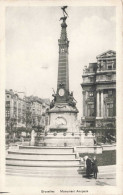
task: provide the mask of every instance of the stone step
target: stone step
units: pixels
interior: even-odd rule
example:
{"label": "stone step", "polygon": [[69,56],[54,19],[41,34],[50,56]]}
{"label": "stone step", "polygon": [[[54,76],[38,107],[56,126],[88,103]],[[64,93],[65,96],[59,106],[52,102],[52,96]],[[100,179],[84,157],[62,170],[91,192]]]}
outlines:
{"label": "stone step", "polygon": [[6,175],[23,176],[28,177],[33,177],[48,178],[63,178],[63,179],[67,177],[68,178],[82,178],[82,173],[80,176],[78,173],[74,174],[70,174],[66,175],[64,174],[62,175],[58,174],[54,175],[49,173],[50,174],[45,174],[43,175],[39,173],[34,173],[20,172],[6,172]]}
{"label": "stone step", "polygon": [[39,160],[74,160],[76,159],[76,155],[75,153],[69,154],[71,153],[67,154],[68,153],[60,154],[54,154],[50,153],[50,154],[45,153],[47,154],[38,153],[23,151],[8,151],[7,159],[8,157],[12,158],[16,158],[27,159],[34,159],[32,158]]}
{"label": "stone step", "polygon": [[53,154],[57,153],[61,154],[59,153],[63,154],[61,153],[73,153],[74,152],[74,148],[72,147],[45,147],[31,146],[19,146],[19,150],[21,151],[24,150],[22,151],[34,152],[38,153],[39,152],[43,154],[49,153],[47,154],[52,153]]}
{"label": "stone step", "polygon": [[17,166],[13,166],[9,165],[11,166],[6,166],[6,171],[11,172],[27,172],[31,173],[29,172],[35,173],[50,174],[57,174],[55,173],[62,174],[70,174],[70,173],[74,175],[77,171],[77,173],[80,172],[81,172],[86,168],[78,166],[76,168],[75,166],[73,167],[68,166],[68,167],[63,166],[61,167],[55,167],[57,166],[51,167],[31,167]]}
{"label": "stone step", "polygon": [[42,165],[47,166],[47,165],[51,166],[56,165],[56,166],[60,165],[59,166],[65,165],[69,165],[71,166],[76,165],[80,165],[80,160],[74,159],[76,160],[45,160],[29,159],[13,158],[7,157],[6,160],[6,164],[21,165],[30,165],[30,164],[34,166],[34,165],[37,166],[35,165],[39,166],[38,165],[44,166]]}
{"label": "stone step", "polygon": [[6,158],[6,174],[11,175],[29,176],[48,177],[56,177],[54,176],[63,177],[79,177],[84,168],[84,164],[81,164],[81,163],[80,159],[76,159],[76,153],[74,153],[74,148],[72,147],[49,147],[29,146],[19,146],[12,148],[11,147],[8,151]]}
{"label": "stone step", "polygon": [[59,167],[64,166],[72,166],[70,167],[75,166],[82,166],[84,165],[80,165],[79,162],[75,161],[71,162],[73,161],[32,161],[28,160],[30,161],[21,160],[17,160],[13,159],[15,160],[6,160],[6,165],[21,166],[30,166],[30,167],[34,166],[38,166],[38,167],[42,166],[44,167],[49,166],[53,167],[51,166],[57,166]]}
{"label": "stone step", "polygon": [[18,166],[8,165],[10,166],[6,166],[6,170],[24,170],[31,171],[35,171],[39,172],[39,171],[43,172],[42,171],[46,172],[47,170],[47,172],[51,171],[54,172],[59,171],[65,173],[70,171],[71,172],[76,172],[77,170],[81,170],[84,168],[81,166],[72,166],[74,167],[69,166],[65,167],[67,166],[58,167],[54,166],[50,167],[51,166],[43,167],[45,166],[39,167],[30,167]]}
{"label": "stone step", "polygon": [[15,166],[17,167],[13,166],[7,166],[6,169],[6,174],[13,175],[22,175],[29,176],[33,175],[37,177],[54,177],[58,176],[59,177],[77,177],[81,176],[84,171],[83,167],[23,167]]}
{"label": "stone step", "polygon": [[35,155],[31,154],[25,154],[25,152],[22,156],[20,153],[16,152],[15,153],[11,153],[6,155],[6,160],[7,158],[12,159],[18,159],[22,160],[20,159],[25,160],[23,159],[28,160],[61,160],[65,161],[69,160],[67,161],[71,160],[72,161],[77,160],[79,161],[80,159],[75,158],[75,155],[57,154],[58,155],[52,154],[41,154],[37,155],[33,154]]}
{"label": "stone step", "polygon": [[62,154],[58,155],[50,154],[51,155],[46,154],[45,156],[45,154],[37,155],[32,155],[28,154],[20,155],[20,152],[19,154],[17,153],[11,153],[13,154],[8,154],[6,155],[6,159],[13,159],[28,160],[48,160],[46,161],[51,160],[59,160],[68,161],[66,160],[70,161],[68,160],[75,161],[73,160],[78,160],[80,159],[76,159],[74,155],[62,155],[64,154],[60,155]]}

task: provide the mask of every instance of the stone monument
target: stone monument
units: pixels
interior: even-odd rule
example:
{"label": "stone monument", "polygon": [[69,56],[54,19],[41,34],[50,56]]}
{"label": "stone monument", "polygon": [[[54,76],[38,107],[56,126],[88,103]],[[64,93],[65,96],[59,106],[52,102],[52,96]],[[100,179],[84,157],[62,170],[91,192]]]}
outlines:
{"label": "stone monument", "polygon": [[56,93],[54,92],[53,96],[54,98],[51,103],[50,108],[49,112],[48,110],[49,118],[49,123],[48,130],[50,133],[55,132],[59,133],[64,132],[77,132],[79,131],[77,125],[77,115],[78,111],[76,107],[76,101],[73,96],[73,92],[70,92],[69,89],[69,73],[68,54],[69,54],[68,50],[69,46],[69,42],[67,36],[67,32],[66,30],[67,26],[66,22],[68,15],[65,9],[67,8],[67,6],[63,6],[61,9],[63,10],[63,17],[60,18],[61,22],[62,20],[61,27],[61,35],[59,41],[58,39],[59,51],[59,55],[58,70],[57,89]]}

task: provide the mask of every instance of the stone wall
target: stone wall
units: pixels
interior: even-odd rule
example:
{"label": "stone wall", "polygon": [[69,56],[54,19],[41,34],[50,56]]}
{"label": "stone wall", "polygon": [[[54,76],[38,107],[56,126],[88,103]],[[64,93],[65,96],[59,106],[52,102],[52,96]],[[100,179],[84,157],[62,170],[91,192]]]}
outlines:
{"label": "stone wall", "polygon": [[85,154],[85,153],[88,154],[86,153],[91,154],[101,154],[103,150],[104,149],[100,146],[77,146],[76,148],[76,152],[80,154],[82,153]]}
{"label": "stone wall", "polygon": [[79,153],[79,157],[83,157],[88,156],[91,158],[92,158],[96,155],[97,160],[98,164],[98,166],[101,166],[114,165],[116,164],[116,150],[111,150],[109,151],[102,151],[102,153],[101,154],[89,153]]}

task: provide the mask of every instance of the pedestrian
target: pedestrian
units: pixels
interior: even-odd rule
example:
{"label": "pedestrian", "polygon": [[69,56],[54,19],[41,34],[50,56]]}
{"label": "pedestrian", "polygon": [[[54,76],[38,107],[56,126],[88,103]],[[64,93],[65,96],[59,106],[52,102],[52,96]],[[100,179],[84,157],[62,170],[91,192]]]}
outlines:
{"label": "pedestrian", "polygon": [[94,175],[94,178],[97,179],[98,167],[96,156],[94,156],[92,163],[92,167]]}
{"label": "pedestrian", "polygon": [[88,157],[87,156],[86,165],[86,172],[87,178],[89,178],[92,171],[92,163],[90,158]]}

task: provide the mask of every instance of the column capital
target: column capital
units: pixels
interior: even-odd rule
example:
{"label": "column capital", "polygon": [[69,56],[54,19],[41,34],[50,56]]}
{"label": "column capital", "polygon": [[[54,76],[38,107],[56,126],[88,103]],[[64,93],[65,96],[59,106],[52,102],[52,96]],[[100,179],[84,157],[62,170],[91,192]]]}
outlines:
{"label": "column capital", "polygon": [[102,92],[100,93],[104,92],[104,89],[99,90]]}
{"label": "column capital", "polygon": [[104,89],[98,89],[95,91],[100,93],[104,91]]}
{"label": "column capital", "polygon": [[100,89],[97,89],[96,92],[99,93],[100,91]]}

